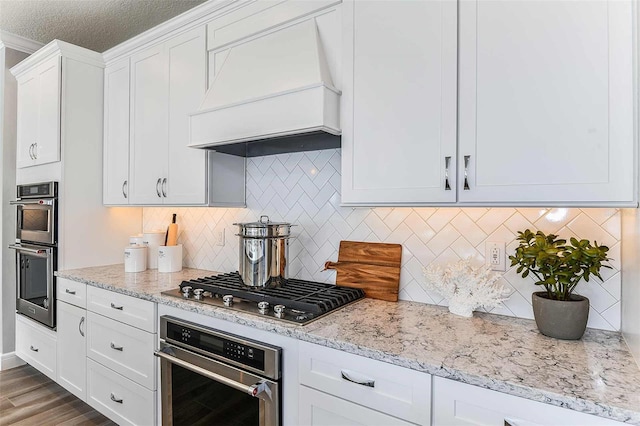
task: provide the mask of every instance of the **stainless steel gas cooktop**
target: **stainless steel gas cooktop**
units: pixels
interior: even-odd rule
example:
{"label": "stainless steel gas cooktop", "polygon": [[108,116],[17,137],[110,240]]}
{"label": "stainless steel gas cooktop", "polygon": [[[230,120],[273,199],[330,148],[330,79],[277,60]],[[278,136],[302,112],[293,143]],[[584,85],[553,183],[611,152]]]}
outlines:
{"label": "stainless steel gas cooktop", "polygon": [[330,284],[293,279],[287,279],[280,286],[273,288],[246,287],[240,276],[237,272],[183,281],[178,288],[161,294],[200,302],[206,304],[222,307],[303,325],[364,297],[364,292],[360,289],[337,286]]}

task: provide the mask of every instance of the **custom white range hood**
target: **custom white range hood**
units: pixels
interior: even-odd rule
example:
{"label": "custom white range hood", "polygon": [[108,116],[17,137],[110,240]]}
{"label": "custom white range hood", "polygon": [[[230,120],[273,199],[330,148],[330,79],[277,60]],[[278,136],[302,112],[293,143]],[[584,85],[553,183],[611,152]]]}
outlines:
{"label": "custom white range hood", "polygon": [[333,86],[315,21],[309,20],[234,47],[230,51],[207,93],[199,111],[190,114],[190,147],[214,149],[218,146],[285,136],[301,135],[323,131],[335,135],[340,135],[339,116],[340,92]]}

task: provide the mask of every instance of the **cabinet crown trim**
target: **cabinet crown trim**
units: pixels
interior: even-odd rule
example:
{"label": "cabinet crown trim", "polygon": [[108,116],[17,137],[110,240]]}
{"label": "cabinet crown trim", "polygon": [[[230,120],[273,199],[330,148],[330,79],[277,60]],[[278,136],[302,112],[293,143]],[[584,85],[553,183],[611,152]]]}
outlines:
{"label": "cabinet crown trim", "polygon": [[59,55],[81,61],[99,67],[104,67],[104,62],[101,54],[88,49],[59,40],[53,40],[24,60],[10,69],[11,73],[16,77],[21,75],[38,65],[44,60],[55,55]]}
{"label": "cabinet crown trim", "polygon": [[43,46],[43,44],[35,41],[6,31],[0,30],[0,50],[4,47],[30,54],[32,54]]}

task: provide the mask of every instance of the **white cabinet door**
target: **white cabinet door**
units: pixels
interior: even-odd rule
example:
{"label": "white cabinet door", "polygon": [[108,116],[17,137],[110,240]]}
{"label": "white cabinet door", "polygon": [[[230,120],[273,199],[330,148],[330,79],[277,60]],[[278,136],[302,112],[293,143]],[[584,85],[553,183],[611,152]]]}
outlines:
{"label": "white cabinet door", "polygon": [[[630,203],[634,201],[633,70],[633,18],[632,2],[626,0],[562,2],[548,1],[477,1],[460,1],[459,20],[459,201],[483,203],[589,203],[593,202]],[[468,191],[461,187],[467,157]]]}
{"label": "white cabinet door", "polygon": [[[446,202],[456,202],[456,122],[457,4],[453,1],[350,1],[343,4],[344,16],[344,77],[341,109],[342,139],[342,202],[346,204],[394,205]],[[449,179],[447,188],[445,177],[448,173]]]}
{"label": "white cabinet door", "polygon": [[21,77],[18,81],[17,108],[17,167],[22,168],[34,165],[35,159],[33,155],[33,151],[38,135],[38,111],[39,81],[38,74],[36,69]]}
{"label": "white cabinet door", "polygon": [[205,27],[201,27],[170,40],[166,44],[166,51],[169,73],[168,82],[169,106],[168,175],[163,177],[162,188],[165,203],[172,204],[206,204],[206,150],[188,148],[189,133],[188,113],[196,111],[204,96],[206,87],[206,46]]}
{"label": "white cabinet door", "polygon": [[299,388],[299,424],[307,426],[375,426],[373,425],[386,426],[396,425],[401,426],[408,426],[412,424],[388,415],[341,399],[309,388],[301,385]]}
{"label": "white cabinet door", "polygon": [[38,65],[31,71],[19,77],[18,82],[17,155],[16,161],[19,168],[60,161],[60,143],[61,71],[61,56],[54,56]]}
{"label": "white cabinet door", "polygon": [[57,315],[58,353],[57,357],[58,365],[58,378],[57,382],[66,389],[84,401],[86,400],[86,339],[85,335],[86,325],[86,310],[58,300],[57,305]]}
{"label": "white cabinet door", "polygon": [[129,204],[128,194],[130,189],[129,172],[129,96],[130,70],[128,58],[111,65],[105,69],[105,89],[104,136],[103,203],[107,205],[116,205]]}
{"label": "white cabinet door", "polygon": [[39,95],[38,100],[38,134],[34,152],[36,164],[42,164],[60,161],[60,143],[61,131],[60,127],[61,115],[61,57],[57,56],[42,63],[38,68],[39,87],[38,91]]}
{"label": "white cabinet door", "polygon": [[163,200],[161,189],[162,179],[166,177],[167,163],[168,119],[168,96],[167,75],[168,71],[164,45],[159,45],[148,49],[131,57],[131,128],[130,139],[131,143],[130,154],[130,204],[162,204]]}

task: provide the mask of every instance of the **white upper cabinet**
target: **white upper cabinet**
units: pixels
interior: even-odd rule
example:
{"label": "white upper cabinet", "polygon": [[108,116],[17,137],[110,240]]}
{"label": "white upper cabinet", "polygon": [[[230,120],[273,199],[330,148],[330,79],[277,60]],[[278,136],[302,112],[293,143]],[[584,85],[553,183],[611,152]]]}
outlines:
{"label": "white upper cabinet", "polygon": [[17,167],[20,168],[60,161],[60,132],[61,78],[62,56],[58,54],[43,61],[25,73],[17,76],[18,86]]}
{"label": "white upper cabinet", "polygon": [[107,67],[105,71],[105,104],[104,127],[104,156],[103,203],[116,205],[123,204],[129,204],[129,118],[129,90],[130,70],[128,58]]}
{"label": "white upper cabinet", "polygon": [[457,4],[451,1],[348,1],[343,4],[343,68],[344,72],[341,119],[342,129],[342,202],[346,204],[394,205],[450,202],[456,202],[456,74]]}
{"label": "white upper cabinet", "polygon": [[574,2],[469,0],[461,1],[362,1],[344,3],[342,127],[342,202],[348,205],[531,205],[636,206],[637,149],[634,134],[634,24],[631,0],[603,0]]}
{"label": "white upper cabinet", "polygon": [[[634,108],[633,37],[633,19],[632,2],[624,0],[576,1],[478,1],[460,1],[459,18],[460,31],[459,50],[459,201],[467,203],[535,204],[632,205],[635,201],[633,112]],[[463,188],[466,156],[469,190]]]}
{"label": "white upper cabinet", "polygon": [[168,72],[164,45],[160,44],[135,55],[131,57],[131,132],[130,163],[131,167],[130,204],[162,204],[162,179],[166,178],[167,166],[168,118]]}
{"label": "white upper cabinet", "polygon": [[130,178],[130,203],[147,205],[160,204],[203,204],[207,203],[206,180],[206,151],[188,148],[188,113],[196,110],[204,95],[206,87],[206,62],[205,27],[200,27],[136,54],[131,57],[131,73]]}

